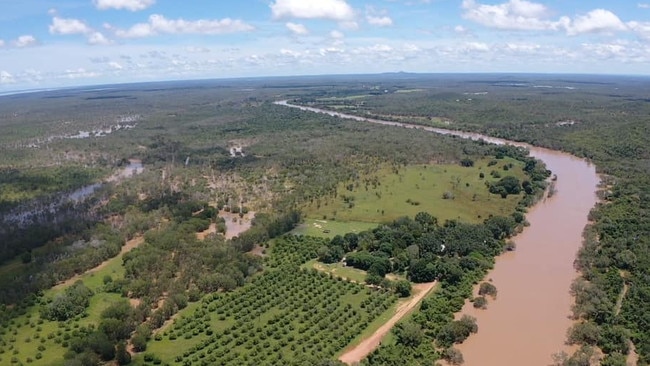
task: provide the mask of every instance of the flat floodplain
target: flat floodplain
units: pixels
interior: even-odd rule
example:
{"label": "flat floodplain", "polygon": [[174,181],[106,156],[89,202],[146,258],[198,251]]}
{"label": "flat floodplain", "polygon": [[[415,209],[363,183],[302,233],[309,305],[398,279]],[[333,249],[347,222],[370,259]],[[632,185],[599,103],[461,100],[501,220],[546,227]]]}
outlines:
{"label": "flat floodplain", "polygon": [[[456,164],[441,164],[413,165],[399,168],[391,167],[384,167],[374,173],[352,180],[340,183],[337,188],[336,197],[328,196],[315,200],[307,205],[304,211],[309,218],[328,221],[333,219],[342,222],[371,222],[378,223],[391,221],[403,216],[413,216],[419,212],[429,212],[441,221],[450,220],[478,223],[492,215],[508,215],[513,212],[520,198],[516,195],[510,195],[505,199],[489,192],[485,182],[494,182],[508,174],[524,180],[523,163],[510,158],[502,159],[483,159],[476,161],[472,167],[466,167]],[[499,174],[490,174],[494,171]]]}

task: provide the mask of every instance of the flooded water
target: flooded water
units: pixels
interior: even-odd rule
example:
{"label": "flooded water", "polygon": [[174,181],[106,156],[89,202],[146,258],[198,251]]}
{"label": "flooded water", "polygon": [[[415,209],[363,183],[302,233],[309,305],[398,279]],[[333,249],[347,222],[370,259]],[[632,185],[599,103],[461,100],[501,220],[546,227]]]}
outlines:
{"label": "flooded water", "polygon": [[229,212],[223,211],[219,211],[219,216],[225,220],[226,228],[225,239],[231,239],[239,235],[249,229],[252,225],[252,221],[255,216],[255,212],[251,211],[246,214],[242,217],[238,216],[240,215]]}
{"label": "flooded water", "polygon": [[[7,224],[24,225],[33,223],[40,217],[48,213],[53,214],[57,212],[61,206],[67,203],[78,203],[84,200],[93,194],[98,189],[104,185],[104,183],[94,183],[78,189],[69,193],[61,194],[50,202],[44,205],[36,201],[20,206],[0,218],[0,222]],[[106,179],[106,182],[115,182],[120,181],[143,172],[144,168],[140,160],[129,160],[128,164],[116,173]]]}
{"label": "flooded water", "polygon": [[[105,181],[109,182],[113,182],[120,181],[124,179],[128,178],[141,173],[145,170],[140,160],[129,160],[129,163],[123,168],[111,176]],[[67,200],[75,201],[77,202],[82,200],[86,198],[95,192],[99,188],[104,184],[102,183],[95,183],[90,185],[83,187],[71,193],[67,196]]]}
{"label": "flooded water", "polygon": [[517,250],[497,257],[495,268],[485,277],[497,287],[498,295],[496,300],[489,299],[488,310],[477,310],[468,302],[457,316],[468,314],[477,318],[479,331],[457,347],[463,354],[466,366],[507,366],[511,365],[548,366],[552,361],[552,354],[568,349],[564,344],[567,329],[571,326],[570,309],[573,300],[569,292],[571,282],[578,275],[572,264],[582,243],[582,232],[587,223],[588,212],[597,202],[596,192],[599,178],[592,164],[569,154],[476,134],[370,119],[317,109],[290,105],[285,100],[277,104],[354,120],[410,128],[415,128],[443,134],[451,134],[466,138],[480,139],[499,144],[505,143],[527,147],[533,156],[545,162],[548,168],[557,175],[556,192],[553,196],[542,201],[529,210],[527,218],[531,225],[514,238]]}

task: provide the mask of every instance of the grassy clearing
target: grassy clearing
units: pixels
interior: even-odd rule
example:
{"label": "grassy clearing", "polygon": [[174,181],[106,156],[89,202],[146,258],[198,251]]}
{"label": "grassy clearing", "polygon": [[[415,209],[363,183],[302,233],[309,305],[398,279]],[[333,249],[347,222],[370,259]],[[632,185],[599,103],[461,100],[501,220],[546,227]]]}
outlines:
{"label": "grassy clearing", "polygon": [[337,235],[343,235],[350,232],[358,233],[364,231],[372,229],[378,225],[372,223],[356,221],[336,221],[307,218],[303,224],[293,230],[293,234],[314,236],[319,237],[332,238]]}
{"label": "grassy clearing", "polygon": [[323,272],[331,274],[335,276],[340,277],[359,283],[365,283],[366,271],[360,270],[352,267],[348,267],[344,266],[340,263],[326,264],[314,259],[304,264],[302,268],[313,268]]}
{"label": "grassy clearing", "polygon": [[[13,357],[24,364],[39,365],[60,365],[64,363],[63,357],[68,348],[64,347],[69,338],[74,335],[79,328],[98,324],[101,313],[111,304],[123,299],[119,294],[107,293],[103,292],[103,279],[105,275],[109,275],[114,279],[122,278],[125,270],[122,266],[122,256],[120,255],[108,261],[100,270],[88,272],[78,278],[88,287],[96,293],[90,300],[90,304],[87,310],[87,317],[78,317],[65,323],[40,319],[40,305],[31,306],[25,314],[15,319],[5,335],[0,337],[8,342],[6,347],[0,347],[5,352],[0,354],[0,365],[9,364]],[[45,291],[45,298],[50,298],[63,291],[73,283],[71,282]],[[36,355],[40,353],[40,359]]]}
{"label": "grassy clearing", "polygon": [[[485,183],[499,180],[489,174],[494,170],[502,176],[513,175],[521,180],[525,179],[522,163],[510,158],[497,160],[497,165],[488,167],[488,158],[476,161],[474,167],[465,167],[449,164],[410,166],[397,169],[385,167],[368,176],[363,176],[355,180],[341,183],[337,189],[337,197],[324,197],[306,206],[304,210],[311,219],[319,218],[329,222],[333,219],[345,222],[386,222],[402,216],[413,216],[419,212],[426,211],[437,217],[440,221],[455,219],[467,222],[481,222],[490,215],[510,215],[521,197],[517,195],[510,195],[504,199],[497,195],[490,194]],[[444,194],[450,194],[453,198],[443,199]],[[512,164],[506,172],[503,167]],[[484,173],[484,178],[480,178],[480,173]]]}

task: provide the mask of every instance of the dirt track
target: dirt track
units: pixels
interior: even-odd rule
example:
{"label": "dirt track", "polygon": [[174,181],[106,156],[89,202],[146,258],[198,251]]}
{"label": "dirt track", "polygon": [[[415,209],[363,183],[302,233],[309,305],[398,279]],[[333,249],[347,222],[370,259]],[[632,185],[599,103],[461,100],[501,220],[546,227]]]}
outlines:
{"label": "dirt track", "polygon": [[436,282],[418,284],[413,286],[414,295],[404,303],[400,304],[395,314],[369,337],[365,339],[355,347],[349,350],[339,357],[339,360],[350,365],[360,362],[364,358],[378,347],[386,334],[391,330],[393,326],[413,309],[435,286]]}
{"label": "dirt track", "polygon": [[86,271],[82,274],[78,274],[65,281],[60,283],[52,288],[56,290],[62,289],[68,287],[78,280],[83,276],[100,270],[107,266],[109,262],[115,258],[120,257],[124,254],[130,251],[144,242],[144,237],[136,237],[126,242],[122,247],[119,254],[116,257],[110,258],[101,263],[95,267]]}

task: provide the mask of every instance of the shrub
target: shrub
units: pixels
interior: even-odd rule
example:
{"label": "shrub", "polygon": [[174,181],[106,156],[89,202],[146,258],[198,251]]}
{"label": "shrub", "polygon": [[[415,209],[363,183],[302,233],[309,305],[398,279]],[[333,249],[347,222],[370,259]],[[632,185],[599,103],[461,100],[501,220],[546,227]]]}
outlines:
{"label": "shrub", "polygon": [[480,296],[473,299],[473,304],[474,308],[483,309],[485,309],[487,306],[487,300],[484,296]]}
{"label": "shrub", "polygon": [[494,298],[496,297],[497,293],[497,288],[492,284],[488,282],[482,282],[479,288],[479,295],[484,296],[484,295],[488,295]]}

